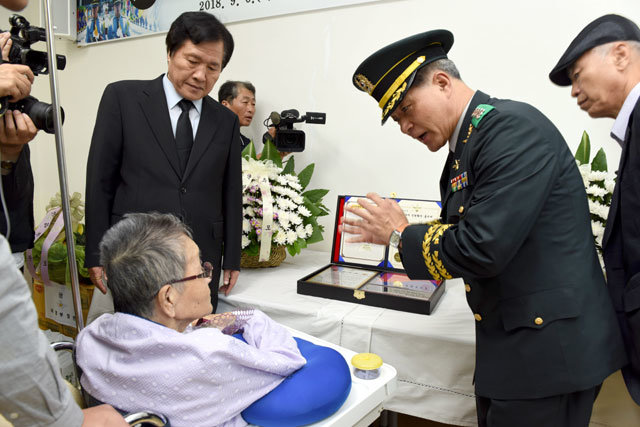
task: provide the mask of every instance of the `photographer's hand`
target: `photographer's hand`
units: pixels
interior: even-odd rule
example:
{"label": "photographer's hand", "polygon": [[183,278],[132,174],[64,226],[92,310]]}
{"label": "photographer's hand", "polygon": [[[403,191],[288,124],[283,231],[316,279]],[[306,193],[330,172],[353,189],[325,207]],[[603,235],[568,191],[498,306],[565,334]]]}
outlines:
{"label": "photographer's hand", "polygon": [[10,32],[6,31],[1,33],[0,34],[0,50],[2,54],[2,60],[6,62],[10,61],[9,60],[9,55],[12,44],[11,36]]}
{"label": "photographer's hand", "polygon": [[8,96],[10,102],[15,102],[29,95],[31,90],[31,86],[34,80],[34,74],[28,66],[24,65],[3,63],[4,64],[0,64],[0,97]]}
{"label": "photographer's hand", "polygon": [[14,161],[18,159],[23,146],[34,138],[38,130],[29,116],[18,111],[7,110],[2,118],[0,118],[0,149],[3,160]]}

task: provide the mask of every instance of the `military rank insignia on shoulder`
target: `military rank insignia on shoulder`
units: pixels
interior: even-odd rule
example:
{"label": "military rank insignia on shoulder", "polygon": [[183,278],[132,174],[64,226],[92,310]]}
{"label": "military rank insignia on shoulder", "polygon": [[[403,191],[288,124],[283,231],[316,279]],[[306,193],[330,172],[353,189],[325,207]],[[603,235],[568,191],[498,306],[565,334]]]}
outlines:
{"label": "military rank insignia on shoulder", "polygon": [[485,115],[495,108],[494,106],[487,104],[479,104],[472,113],[471,116],[471,122],[473,126],[477,128],[479,123]]}

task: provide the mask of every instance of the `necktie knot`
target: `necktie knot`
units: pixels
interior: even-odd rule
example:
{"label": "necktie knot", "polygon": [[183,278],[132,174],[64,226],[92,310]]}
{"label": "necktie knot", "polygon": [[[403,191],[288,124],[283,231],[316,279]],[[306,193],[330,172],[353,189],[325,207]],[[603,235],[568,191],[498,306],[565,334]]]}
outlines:
{"label": "necktie knot", "polygon": [[183,99],[178,102],[178,106],[181,108],[182,112],[186,112],[188,113],[193,106],[194,106],[192,102],[192,101],[184,99]]}

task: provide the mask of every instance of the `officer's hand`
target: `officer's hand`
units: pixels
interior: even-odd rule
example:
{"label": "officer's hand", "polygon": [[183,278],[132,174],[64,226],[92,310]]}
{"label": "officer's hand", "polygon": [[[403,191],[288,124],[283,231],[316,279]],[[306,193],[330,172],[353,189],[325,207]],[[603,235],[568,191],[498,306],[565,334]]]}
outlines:
{"label": "officer's hand", "polygon": [[220,287],[219,292],[223,292],[227,296],[235,285],[239,276],[239,270],[231,270],[225,269],[223,272],[223,286]]}
{"label": "officer's hand", "polygon": [[2,118],[0,118],[0,149],[3,159],[8,160],[16,160],[21,152],[23,146],[34,138],[38,130],[29,116],[18,111],[7,110]]}
{"label": "officer's hand", "polygon": [[0,97],[8,96],[10,102],[15,102],[29,95],[31,90],[31,86],[34,80],[34,74],[28,66],[19,64],[12,64],[4,63],[0,65]]}
{"label": "officer's hand", "polygon": [[104,294],[108,293],[106,287],[102,280],[103,274],[103,267],[99,266],[94,267],[88,267],[89,275],[90,279],[95,286]]}
{"label": "officer's hand", "polygon": [[357,219],[342,217],[341,231],[355,236],[345,240],[352,243],[364,242],[377,244],[388,245],[392,231],[396,229],[401,232],[406,228],[408,222],[404,213],[396,201],[392,199],[384,199],[375,193],[368,193],[366,198],[362,198],[358,199],[358,203],[362,208],[347,206],[345,209],[361,218]]}
{"label": "officer's hand", "polygon": [[83,409],[84,418],[82,426],[91,427],[129,427],[129,424],[124,419],[112,406],[105,404],[85,409]]}

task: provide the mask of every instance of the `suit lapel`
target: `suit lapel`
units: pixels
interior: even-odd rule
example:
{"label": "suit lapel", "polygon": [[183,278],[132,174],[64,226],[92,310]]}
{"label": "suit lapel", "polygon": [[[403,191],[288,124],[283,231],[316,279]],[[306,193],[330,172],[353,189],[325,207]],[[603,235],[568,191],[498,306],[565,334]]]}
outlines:
{"label": "suit lapel", "polygon": [[628,150],[631,142],[632,132],[632,126],[633,116],[635,115],[635,111],[630,118],[627,129],[625,140],[620,159],[616,182],[607,219],[607,223],[604,231],[602,246],[604,250],[610,237],[616,221],[618,207],[620,199],[620,181],[623,175],[623,170]]}
{"label": "suit lapel", "polygon": [[180,169],[177,150],[174,137],[165,94],[162,83],[162,75],[158,78],[149,82],[149,85],[143,90],[144,96],[140,101],[141,106],[148,123],[149,127],[152,131],[161,149],[167,158],[175,174],[180,177]]}
{"label": "suit lapel", "polygon": [[205,152],[214,139],[215,133],[218,131],[214,101],[210,97],[206,96],[203,100],[201,114],[194,142],[182,180],[185,181],[189,176],[202,157]]}

